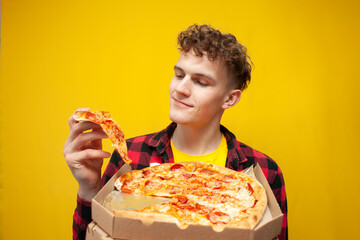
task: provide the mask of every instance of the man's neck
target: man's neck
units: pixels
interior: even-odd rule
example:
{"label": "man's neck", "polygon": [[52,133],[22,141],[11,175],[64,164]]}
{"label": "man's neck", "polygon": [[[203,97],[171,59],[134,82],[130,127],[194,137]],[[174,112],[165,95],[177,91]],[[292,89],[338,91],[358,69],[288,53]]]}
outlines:
{"label": "man's neck", "polygon": [[197,127],[182,125],[178,124],[176,128],[172,137],[172,141],[175,147],[180,151],[187,154],[192,155],[201,155],[210,153],[216,150],[220,144],[222,138],[222,134],[220,130],[220,123],[209,126]]}

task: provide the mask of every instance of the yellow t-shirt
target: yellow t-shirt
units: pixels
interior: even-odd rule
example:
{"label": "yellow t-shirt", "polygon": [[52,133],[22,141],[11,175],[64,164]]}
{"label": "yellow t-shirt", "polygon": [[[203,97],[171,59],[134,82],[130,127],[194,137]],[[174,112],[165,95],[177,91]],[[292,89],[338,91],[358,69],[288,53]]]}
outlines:
{"label": "yellow t-shirt", "polygon": [[216,150],[211,153],[202,155],[189,155],[182,152],[177,149],[173,144],[172,140],[171,138],[170,142],[174,157],[174,161],[175,163],[182,162],[189,162],[198,161],[202,162],[211,163],[220,166],[225,167],[227,155],[227,151],[228,151],[226,140],[223,134],[221,142],[219,146]]}

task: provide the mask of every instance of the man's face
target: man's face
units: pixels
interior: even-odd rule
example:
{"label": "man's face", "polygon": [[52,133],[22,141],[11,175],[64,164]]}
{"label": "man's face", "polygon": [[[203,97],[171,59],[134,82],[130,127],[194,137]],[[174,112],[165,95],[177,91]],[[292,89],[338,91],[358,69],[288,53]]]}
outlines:
{"label": "man's face", "polygon": [[170,96],[170,119],[179,124],[201,127],[213,122],[220,122],[221,117],[224,110],[225,109],[224,104],[228,98],[230,93],[233,89],[229,87],[229,78],[225,67],[218,60],[212,61],[209,60],[206,54],[201,57],[196,56],[192,50],[187,53],[183,53],[181,54],[177,63],[174,68],[175,73],[170,84],[169,90]]}

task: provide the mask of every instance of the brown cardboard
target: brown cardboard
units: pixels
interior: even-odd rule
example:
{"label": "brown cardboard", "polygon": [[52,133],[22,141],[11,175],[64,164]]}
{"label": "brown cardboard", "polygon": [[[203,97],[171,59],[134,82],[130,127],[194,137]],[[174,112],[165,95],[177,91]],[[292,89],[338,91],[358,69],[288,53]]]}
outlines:
{"label": "brown cardboard", "polygon": [[[88,226],[87,232],[86,235],[86,240],[115,240],[112,238],[103,230],[94,222],[91,222]],[[277,238],[273,240],[278,240],[278,238]]]}
{"label": "brown cardboard", "polygon": [[91,222],[88,226],[86,234],[86,240],[112,240],[112,238],[107,234],[98,226],[97,226],[95,222]]}
{"label": "brown cardboard", "polygon": [[88,226],[86,234],[86,240],[115,240],[109,236],[105,231],[98,226],[95,222],[91,222]]}
{"label": "brown cardboard", "polygon": [[170,239],[179,240],[177,239],[198,240],[218,240],[222,239],[266,240],[272,239],[280,234],[283,216],[271,189],[259,165],[254,168],[255,176],[264,187],[266,191],[268,199],[268,207],[261,221],[254,230],[235,228],[226,228],[220,232],[216,232],[209,226],[191,225],[184,229],[180,229],[176,224],[172,223],[162,222],[144,223],[139,220],[115,216],[101,205],[101,201],[114,189],[115,180],[120,176],[131,170],[130,166],[125,164],[107,183],[94,198],[92,201],[92,216],[97,225],[113,238],[122,239],[139,239],[143,240]]}

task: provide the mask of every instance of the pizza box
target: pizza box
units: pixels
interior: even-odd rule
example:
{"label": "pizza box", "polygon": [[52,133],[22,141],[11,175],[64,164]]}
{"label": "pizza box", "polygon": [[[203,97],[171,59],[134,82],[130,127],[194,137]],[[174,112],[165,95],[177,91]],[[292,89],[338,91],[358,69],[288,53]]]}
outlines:
{"label": "pizza box", "polygon": [[[103,230],[93,221],[88,226],[86,234],[86,240],[115,240],[115,239],[112,238]],[[272,240],[278,240],[278,238],[274,239]],[[120,240],[121,239],[116,239],[116,240]]]}
{"label": "pizza box", "polygon": [[[119,169],[92,200],[92,217],[97,226],[105,232],[111,238],[97,238],[100,239],[115,239],[144,240],[171,239],[178,240],[182,239],[193,240],[217,240],[221,239],[254,240],[271,240],[280,234],[283,216],[275,197],[259,165],[254,168],[255,176],[264,187],[266,191],[268,199],[268,205],[263,217],[259,224],[253,230],[238,228],[226,228],[220,232],[215,232],[211,226],[191,225],[184,229],[180,229],[176,224],[172,223],[157,221],[150,221],[142,222],[141,220],[122,217],[113,215],[111,211],[102,206],[102,200],[115,189],[114,184],[117,178],[131,170],[130,166],[126,164]],[[91,230],[89,224],[88,232],[90,236]],[[87,240],[96,239],[87,237]]]}
{"label": "pizza box", "polygon": [[113,238],[112,238],[99,227],[95,222],[91,222],[88,226],[86,234],[86,240],[113,240]]}

